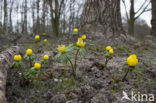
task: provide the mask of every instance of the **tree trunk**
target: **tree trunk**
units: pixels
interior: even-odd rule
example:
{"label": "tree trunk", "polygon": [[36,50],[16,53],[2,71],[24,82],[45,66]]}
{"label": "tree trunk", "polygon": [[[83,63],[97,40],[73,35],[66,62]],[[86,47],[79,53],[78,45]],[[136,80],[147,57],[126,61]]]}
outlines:
{"label": "tree trunk", "polygon": [[32,13],[33,25],[33,31],[32,29],[33,33],[36,33],[35,28],[36,27],[35,24],[36,26],[35,19],[35,3],[33,3],[32,7],[31,11],[32,9]]}
{"label": "tree trunk", "polygon": [[96,26],[93,28],[100,29],[98,28],[102,27],[101,29],[103,30],[105,37],[109,38],[116,35],[117,37],[123,30],[121,21],[120,6],[120,0],[86,0],[83,11],[81,18],[81,24],[83,27],[87,24],[90,24]]}
{"label": "tree trunk", "polygon": [[153,36],[156,36],[156,0],[152,0],[152,18],[151,22],[152,26],[151,33]]}
{"label": "tree trunk", "polygon": [[4,22],[3,27],[3,31],[6,32],[7,32],[7,27],[8,21],[7,23],[8,19],[7,6],[7,0],[4,0],[4,20],[3,24]]}
{"label": "tree trunk", "polygon": [[133,35],[134,35],[134,25],[135,19],[134,6],[134,0],[131,0],[130,14],[130,19],[128,21],[128,34]]}
{"label": "tree trunk", "polygon": [[43,3],[42,16],[42,33],[45,32],[45,21],[46,13],[45,15],[46,9],[46,1],[44,0]]}
{"label": "tree trunk", "polygon": [[9,22],[10,24],[9,29],[9,33],[13,31],[12,28],[13,30],[12,19],[12,14],[14,1],[12,1],[11,4],[9,16]]}
{"label": "tree trunk", "polygon": [[27,34],[27,0],[25,0],[24,13],[24,34]]}
{"label": "tree trunk", "polygon": [[49,4],[51,13],[51,22],[53,30],[53,32],[57,38],[59,36],[60,32],[59,33],[60,20],[59,7],[58,0],[55,0],[55,10],[53,10],[53,7],[52,2],[54,1],[50,0],[49,0]]}
{"label": "tree trunk", "polygon": [[37,21],[36,28],[35,32],[36,30],[38,34],[40,31],[39,32],[40,28],[40,20],[39,13],[40,9],[39,11],[40,7],[40,0],[37,0],[36,4],[37,8]]}
{"label": "tree trunk", "polygon": [[7,101],[5,95],[5,90],[6,82],[7,74],[7,70],[10,66],[12,62],[13,58],[14,55],[19,52],[19,47],[17,46],[13,46],[15,47],[12,47],[8,49],[3,52],[1,52],[0,57],[0,103],[7,103]]}

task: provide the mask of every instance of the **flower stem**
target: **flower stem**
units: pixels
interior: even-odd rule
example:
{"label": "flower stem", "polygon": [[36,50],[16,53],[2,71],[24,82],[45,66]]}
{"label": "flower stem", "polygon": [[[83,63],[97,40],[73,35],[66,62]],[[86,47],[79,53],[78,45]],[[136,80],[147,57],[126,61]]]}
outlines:
{"label": "flower stem", "polygon": [[76,53],[75,58],[74,69],[75,75],[76,73],[77,64],[78,54],[80,49],[78,49]]}
{"label": "flower stem", "polygon": [[72,69],[72,73],[75,78],[76,76],[76,75],[74,71],[74,66],[71,60],[66,56],[71,65]]}
{"label": "flower stem", "polygon": [[105,64],[106,65],[104,65],[106,69],[110,72],[110,70],[107,66],[108,63],[110,59],[106,57]]}
{"label": "flower stem", "polygon": [[30,67],[32,67],[32,65],[31,56],[29,56]]}

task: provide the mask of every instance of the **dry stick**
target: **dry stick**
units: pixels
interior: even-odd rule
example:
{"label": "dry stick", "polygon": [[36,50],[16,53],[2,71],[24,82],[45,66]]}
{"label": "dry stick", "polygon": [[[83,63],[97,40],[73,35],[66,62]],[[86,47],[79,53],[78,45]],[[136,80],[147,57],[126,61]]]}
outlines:
{"label": "dry stick", "polygon": [[122,79],[122,81],[124,81],[129,71],[129,69],[127,69],[127,71]]}
{"label": "dry stick", "polygon": [[108,61],[111,59],[107,58],[106,57],[105,63],[104,67],[105,65],[105,67],[109,72],[110,73],[111,73],[109,68],[107,67]]}

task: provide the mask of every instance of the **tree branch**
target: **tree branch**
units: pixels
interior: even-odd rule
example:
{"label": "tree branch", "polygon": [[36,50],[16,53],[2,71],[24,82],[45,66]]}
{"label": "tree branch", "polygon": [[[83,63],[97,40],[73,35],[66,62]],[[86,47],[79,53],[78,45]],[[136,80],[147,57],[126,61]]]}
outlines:
{"label": "tree branch", "polygon": [[143,8],[147,1],[148,0],[145,0],[143,4],[141,6],[135,13],[136,14]]}
{"label": "tree branch", "polygon": [[144,8],[141,13],[137,16],[136,15],[135,20],[141,16],[145,11],[146,13],[148,9],[147,8],[151,2],[149,2]]}
{"label": "tree branch", "polygon": [[122,2],[123,2],[126,13],[127,21],[129,19],[128,12],[126,8],[127,8],[126,5],[125,0],[122,0]]}

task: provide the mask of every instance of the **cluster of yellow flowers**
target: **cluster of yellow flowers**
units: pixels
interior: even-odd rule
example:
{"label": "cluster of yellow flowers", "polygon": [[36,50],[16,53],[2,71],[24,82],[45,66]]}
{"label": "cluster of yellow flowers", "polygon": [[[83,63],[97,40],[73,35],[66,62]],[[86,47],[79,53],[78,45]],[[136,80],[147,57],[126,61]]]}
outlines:
{"label": "cluster of yellow flowers", "polygon": [[21,55],[15,55],[14,58],[15,61],[17,62],[21,61],[22,58]]}
{"label": "cluster of yellow flowers", "polygon": [[[34,67],[36,70],[40,70],[41,66],[41,64],[40,63],[36,63],[35,62]],[[47,54],[43,56],[43,60],[47,61],[49,58],[49,54],[48,56]]]}
{"label": "cluster of yellow flowers", "polygon": [[[15,61],[17,62],[21,61],[22,58],[21,55],[15,55],[14,58]],[[26,55],[30,57],[33,53],[32,48],[31,50],[30,48],[26,50]],[[38,70],[41,68],[41,64],[39,63],[35,63],[34,66],[35,69]],[[45,60],[45,61],[49,59],[49,56],[47,54],[43,56],[43,60]]]}
{"label": "cluster of yellow flowers", "polygon": [[86,39],[86,35],[83,35],[79,38],[78,39],[76,45],[79,47],[84,47],[85,46],[85,42],[84,41],[82,41]]}
{"label": "cluster of yellow flowers", "polygon": [[[35,40],[40,40],[40,36],[38,35],[36,35],[35,38]],[[45,34],[47,33],[42,33],[43,36],[47,35]],[[45,42],[47,42],[47,39],[42,40]]]}
{"label": "cluster of yellow flowers", "polygon": [[130,55],[127,59],[127,62],[129,66],[133,67],[137,65],[138,64],[138,60],[136,55],[134,54]]}
{"label": "cluster of yellow flowers", "polygon": [[109,53],[111,55],[115,54],[114,53],[114,51],[111,46],[107,46],[106,49]]}

